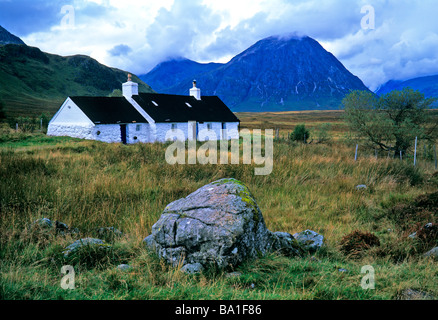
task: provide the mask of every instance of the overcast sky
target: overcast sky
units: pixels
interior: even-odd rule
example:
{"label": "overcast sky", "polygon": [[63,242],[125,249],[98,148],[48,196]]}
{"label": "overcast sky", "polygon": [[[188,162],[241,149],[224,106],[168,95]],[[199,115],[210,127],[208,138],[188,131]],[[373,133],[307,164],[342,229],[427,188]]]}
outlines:
{"label": "overcast sky", "polygon": [[273,35],[296,33],[309,36],[320,42],[324,48],[332,53],[354,74],[373,90],[389,79],[406,79],[419,76],[438,74],[438,0],[312,0],[308,1],[294,0],[56,0],[49,1],[37,0],[0,0],[0,25],[19,37],[29,45],[38,47],[44,51],[61,55],[86,54],[106,65],[130,71],[136,74],[143,74],[168,57],[182,56],[200,62],[225,62],[261,39]]}

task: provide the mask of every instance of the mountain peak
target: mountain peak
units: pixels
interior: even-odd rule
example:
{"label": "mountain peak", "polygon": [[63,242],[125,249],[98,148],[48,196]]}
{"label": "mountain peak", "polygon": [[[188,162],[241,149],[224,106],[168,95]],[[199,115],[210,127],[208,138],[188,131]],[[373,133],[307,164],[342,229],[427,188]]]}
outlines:
{"label": "mountain peak", "polygon": [[141,78],[159,92],[173,94],[187,94],[193,79],[197,80],[205,95],[212,95],[219,96],[234,112],[245,111],[281,111],[315,109],[337,109],[345,95],[352,90],[369,90],[359,78],[351,74],[334,55],[328,52],[315,40],[307,36],[294,33],[266,37],[260,40],[225,64],[199,64],[192,61],[190,67],[181,62],[175,62],[164,65],[159,65]]}
{"label": "mountain peak", "polygon": [[25,43],[18,37],[12,34],[4,28],[1,25],[0,28],[0,45],[13,44],[25,45]]}
{"label": "mountain peak", "polygon": [[292,33],[288,33],[273,35],[261,40],[261,41],[266,40],[288,41],[295,40],[293,41],[298,41],[309,38],[312,39],[306,35],[297,33],[298,32],[290,32]]}

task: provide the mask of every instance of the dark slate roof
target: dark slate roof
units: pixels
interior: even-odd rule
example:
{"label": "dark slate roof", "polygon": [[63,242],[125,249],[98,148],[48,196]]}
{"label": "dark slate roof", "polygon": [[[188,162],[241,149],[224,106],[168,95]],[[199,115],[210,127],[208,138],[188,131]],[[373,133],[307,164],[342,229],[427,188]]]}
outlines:
{"label": "dark slate roof", "polygon": [[[223,102],[216,96],[203,96],[200,101],[191,96],[174,95],[150,93],[139,93],[139,95],[134,95],[133,98],[155,122],[185,122],[189,121],[206,122],[239,122],[239,120]],[[70,97],[73,101],[87,116],[94,124],[106,124],[129,123],[135,122],[144,123],[148,121],[123,97],[99,97],[76,96]]]}
{"label": "dark slate roof", "polygon": [[73,101],[86,115],[94,124],[108,124],[127,123],[138,122],[143,123],[147,122],[145,118],[123,97],[99,97],[75,96],[74,97],[70,97]]}
{"label": "dark slate roof", "polygon": [[[185,122],[189,121],[206,122],[239,122],[239,120],[229,108],[216,96],[202,96],[200,101],[191,96],[149,93],[139,93],[138,97],[133,95],[133,99],[157,122]],[[191,107],[186,104],[187,102]]]}

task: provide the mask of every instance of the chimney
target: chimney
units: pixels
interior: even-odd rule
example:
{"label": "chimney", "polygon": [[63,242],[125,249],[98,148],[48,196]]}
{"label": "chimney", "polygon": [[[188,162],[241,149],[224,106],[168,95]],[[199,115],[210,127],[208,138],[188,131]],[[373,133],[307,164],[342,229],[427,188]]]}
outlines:
{"label": "chimney", "polygon": [[134,82],[133,83],[131,79],[132,75],[130,74],[128,74],[128,79],[126,83],[123,83],[122,88],[123,96],[127,98],[131,98],[134,95],[138,95],[138,84]]}
{"label": "chimney", "polygon": [[196,87],[196,80],[193,80],[193,88],[190,89],[190,96],[192,96],[196,98],[197,100],[201,100],[201,91],[200,89]]}

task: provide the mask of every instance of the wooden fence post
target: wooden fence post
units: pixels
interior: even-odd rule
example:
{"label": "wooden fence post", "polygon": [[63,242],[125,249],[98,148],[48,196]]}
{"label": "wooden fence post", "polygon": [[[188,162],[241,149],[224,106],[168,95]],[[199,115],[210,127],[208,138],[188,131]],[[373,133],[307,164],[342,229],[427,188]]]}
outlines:
{"label": "wooden fence post", "polygon": [[355,161],[357,161],[358,149],[358,143],[356,146],[355,157]]}

